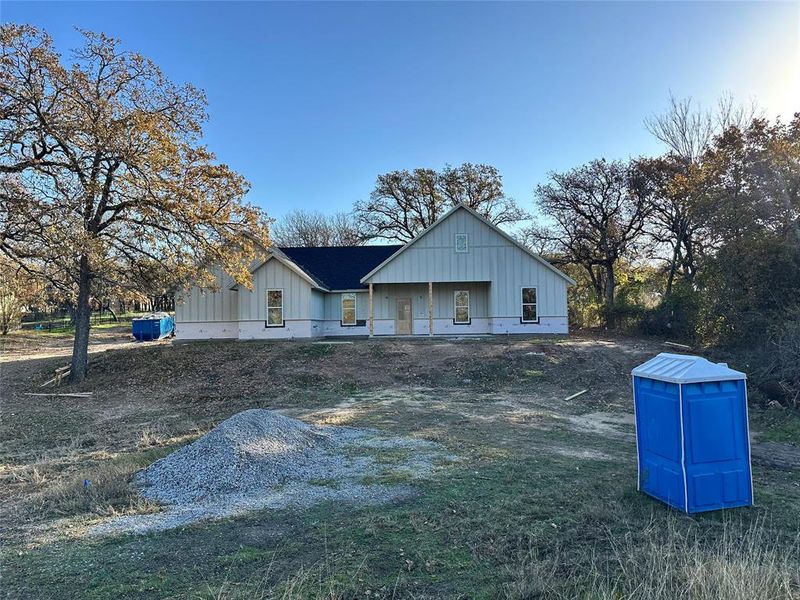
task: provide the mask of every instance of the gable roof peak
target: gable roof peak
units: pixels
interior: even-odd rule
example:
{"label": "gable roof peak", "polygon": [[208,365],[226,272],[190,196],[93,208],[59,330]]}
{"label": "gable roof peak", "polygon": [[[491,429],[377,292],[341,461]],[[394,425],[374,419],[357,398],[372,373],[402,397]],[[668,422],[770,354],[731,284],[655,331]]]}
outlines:
{"label": "gable roof peak", "polygon": [[517,247],[557,275],[563,278],[570,285],[576,285],[575,281],[543,258],[529,249],[488,219],[462,201],[456,204],[416,236],[359,280],[364,284],[371,277],[438,226],[457,210],[463,209],[490,228],[513,245]]}

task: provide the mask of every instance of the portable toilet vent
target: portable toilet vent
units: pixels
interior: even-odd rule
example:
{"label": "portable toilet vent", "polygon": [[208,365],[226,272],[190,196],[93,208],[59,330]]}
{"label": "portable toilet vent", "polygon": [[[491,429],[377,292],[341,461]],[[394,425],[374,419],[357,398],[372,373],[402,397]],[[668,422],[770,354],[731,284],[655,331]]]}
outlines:
{"label": "portable toilet vent", "polygon": [[638,489],[678,509],[691,513],[741,506],[753,505],[753,498],[745,373],[731,369],[724,363],[713,363],[701,357],[662,353],[632,370],[638,465]]}

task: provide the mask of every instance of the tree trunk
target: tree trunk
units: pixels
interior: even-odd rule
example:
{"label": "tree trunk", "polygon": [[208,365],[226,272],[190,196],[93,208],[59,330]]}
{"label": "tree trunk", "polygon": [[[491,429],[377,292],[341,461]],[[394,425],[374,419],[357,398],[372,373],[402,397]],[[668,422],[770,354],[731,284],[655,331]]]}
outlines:
{"label": "tree trunk", "polygon": [[674,280],[678,267],[680,252],[680,245],[682,242],[679,237],[674,247],[665,291],[665,298],[671,297]]}
{"label": "tree trunk", "polygon": [[79,291],[78,300],[75,312],[75,331],[70,378],[72,382],[81,382],[85,379],[88,368],[88,349],[91,309],[90,301],[91,275],[88,257],[84,255],[80,258]]}
{"label": "tree trunk", "polygon": [[616,284],[613,264],[606,264],[605,268],[606,272],[604,297],[605,295],[606,319],[608,328],[615,328],[615,323],[614,305],[615,301],[615,284]]}

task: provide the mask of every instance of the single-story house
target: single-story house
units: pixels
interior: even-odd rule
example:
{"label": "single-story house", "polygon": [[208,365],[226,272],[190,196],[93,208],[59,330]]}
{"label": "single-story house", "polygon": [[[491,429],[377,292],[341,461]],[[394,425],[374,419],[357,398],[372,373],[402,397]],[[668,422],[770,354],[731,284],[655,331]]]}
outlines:
{"label": "single-story house", "polygon": [[270,247],[265,259],[252,266],[253,290],[235,284],[228,276],[220,274],[220,289],[213,292],[195,288],[176,298],[176,335],[178,339],[262,339],[343,336],[379,336],[567,333],[567,288],[575,281],[465,205],[457,205],[413,240],[403,245],[375,245],[344,247]]}

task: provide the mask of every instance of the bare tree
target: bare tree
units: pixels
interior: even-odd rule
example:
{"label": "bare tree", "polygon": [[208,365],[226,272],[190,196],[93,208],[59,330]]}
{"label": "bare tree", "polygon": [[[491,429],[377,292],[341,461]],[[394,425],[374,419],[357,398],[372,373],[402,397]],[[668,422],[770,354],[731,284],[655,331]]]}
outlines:
{"label": "bare tree", "polygon": [[551,173],[549,183],[537,187],[535,191],[536,201],[539,212],[553,221],[554,225],[548,227],[538,222],[529,234],[546,248],[550,248],[585,270],[597,297],[603,301],[609,326],[613,326],[617,267],[619,262],[635,256],[650,208],[646,194],[638,186],[629,166],[620,162],[609,162],[605,160],[596,160],[564,173]]}
{"label": "bare tree", "polygon": [[278,246],[290,247],[295,246],[319,247],[330,246],[353,246],[365,244],[369,238],[360,231],[357,220],[350,214],[340,212],[329,216],[317,211],[296,210],[289,213],[275,223],[271,230],[271,240]]}
{"label": "bare tree", "polygon": [[670,93],[668,110],[645,120],[645,126],[651,134],[667,146],[669,153],[662,158],[638,161],[639,173],[651,191],[652,213],[646,228],[656,247],[666,248],[668,269],[665,291],[666,298],[672,294],[675,278],[679,274],[690,284],[694,281],[697,270],[697,261],[704,251],[703,224],[703,158],[718,137],[731,128],[745,130],[760,111],[755,101],[745,104],[737,102],[731,93],[721,95],[714,108],[705,110],[690,98],[678,99]]}
{"label": "bare tree", "polygon": [[714,137],[733,125],[743,130],[761,112],[754,100],[747,104],[738,103],[732,94],[728,93],[721,96],[714,109],[704,109],[690,97],[679,99],[670,93],[668,109],[660,114],[655,114],[645,119],[644,123],[646,128],[651,134],[668,147],[671,152],[688,161],[695,162],[709,147]]}
{"label": "bare tree", "polygon": [[371,238],[380,238],[405,242],[409,241],[431,225],[449,209],[459,203],[465,204],[497,225],[513,224],[529,217],[512,199],[505,196],[501,176],[496,168],[488,165],[465,163],[458,167],[447,166],[440,172],[430,169],[401,170],[379,175],[369,200],[356,202],[354,212],[363,231]]}

